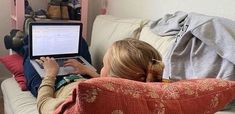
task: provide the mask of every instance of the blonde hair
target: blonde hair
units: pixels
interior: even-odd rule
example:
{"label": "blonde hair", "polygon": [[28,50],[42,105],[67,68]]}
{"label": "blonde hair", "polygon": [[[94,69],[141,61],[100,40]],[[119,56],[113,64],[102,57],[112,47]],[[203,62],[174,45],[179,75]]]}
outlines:
{"label": "blonde hair", "polygon": [[146,25],[150,22],[146,20],[141,22],[139,27],[133,31],[132,36],[133,38],[138,39],[140,38],[140,34],[142,30],[145,26]]}
{"label": "blonde hair", "polygon": [[162,81],[162,74],[164,66],[162,62],[162,60],[161,56],[156,49],[155,50],[152,46],[145,42],[140,40],[131,38],[127,38],[127,39],[117,41],[113,44],[109,50],[109,55],[107,60],[110,68],[110,75],[113,76],[117,76],[123,78],[139,81],[147,82],[152,81],[158,81],[158,82]]}

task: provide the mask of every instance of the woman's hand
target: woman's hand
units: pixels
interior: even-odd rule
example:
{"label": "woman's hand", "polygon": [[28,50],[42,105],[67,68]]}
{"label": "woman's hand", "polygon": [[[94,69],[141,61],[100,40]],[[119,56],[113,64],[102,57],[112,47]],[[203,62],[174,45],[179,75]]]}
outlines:
{"label": "woman's hand", "polygon": [[55,78],[57,76],[59,68],[59,66],[55,60],[54,58],[46,57],[41,57],[40,60],[36,60],[43,65],[45,72],[45,76],[51,76],[49,77]]}
{"label": "woman's hand", "polygon": [[74,69],[75,70],[67,73],[83,74],[88,74],[86,73],[90,71],[86,68],[88,67],[82,64],[78,61],[75,59],[68,59],[68,60],[64,62],[64,66],[72,66]]}
{"label": "woman's hand", "polygon": [[64,66],[71,66],[75,69],[72,71],[67,73],[82,74],[90,75],[92,77],[96,77],[100,75],[96,73],[96,70],[85,65],[84,65],[75,59],[70,59],[64,62]]}

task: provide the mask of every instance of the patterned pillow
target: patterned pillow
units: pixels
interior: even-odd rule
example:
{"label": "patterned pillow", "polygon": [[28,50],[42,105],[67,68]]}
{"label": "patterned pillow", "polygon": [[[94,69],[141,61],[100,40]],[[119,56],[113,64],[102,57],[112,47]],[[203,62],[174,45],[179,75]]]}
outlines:
{"label": "patterned pillow", "polygon": [[62,104],[56,109],[55,113],[63,113],[68,114],[73,112],[90,114],[94,113],[101,114],[174,114],[178,113],[183,114],[212,114],[223,108],[225,105],[235,98],[235,82],[216,79],[206,79],[188,80],[171,83],[145,83],[128,80],[124,79],[116,78],[95,78],[78,84],[77,88],[73,90],[73,95],[69,98]]}
{"label": "patterned pillow", "polygon": [[19,85],[22,91],[26,91],[27,90],[26,81],[26,80],[23,73],[23,59],[20,55],[16,54],[12,54],[12,55],[1,56],[0,58],[0,62],[2,62],[7,69],[13,74],[15,79]]}

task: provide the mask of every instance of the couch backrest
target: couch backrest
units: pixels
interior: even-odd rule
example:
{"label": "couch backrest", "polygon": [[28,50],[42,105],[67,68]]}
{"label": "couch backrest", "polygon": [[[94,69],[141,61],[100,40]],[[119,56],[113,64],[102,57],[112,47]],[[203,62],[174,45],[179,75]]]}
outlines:
{"label": "couch backrest", "polygon": [[93,66],[99,71],[101,70],[102,64],[103,55],[104,55],[108,47],[114,42],[118,40],[126,38],[131,36],[133,31],[137,29],[140,25],[141,21],[144,21],[141,19],[122,19],[118,18],[108,15],[99,15],[101,16],[97,16],[93,24],[92,35],[91,41],[90,50]]}
{"label": "couch backrest", "polygon": [[148,26],[152,23],[151,22],[143,28],[140,34],[140,38],[139,39],[148,43],[153,46],[153,47],[159,51],[163,58],[164,59],[167,53],[169,48],[175,40],[175,37],[173,36],[165,36],[163,37],[158,35],[154,33],[150,30],[150,26]]}
{"label": "couch backrest", "polygon": [[[97,16],[94,22],[93,26],[91,42],[90,50],[92,59],[93,66],[94,66],[99,72],[102,66],[102,60],[105,53],[108,47],[114,42],[118,40],[126,38],[132,36],[133,31],[140,27],[141,23],[148,21],[145,19],[139,19],[135,18],[130,19],[124,18],[120,18],[108,15],[99,15],[101,16]],[[154,47],[162,54],[163,58],[166,54],[169,47],[173,42],[174,38],[170,36],[166,37],[161,37],[151,32],[149,28],[149,24],[147,24],[142,30],[140,34],[140,40],[144,41],[148,43]]]}

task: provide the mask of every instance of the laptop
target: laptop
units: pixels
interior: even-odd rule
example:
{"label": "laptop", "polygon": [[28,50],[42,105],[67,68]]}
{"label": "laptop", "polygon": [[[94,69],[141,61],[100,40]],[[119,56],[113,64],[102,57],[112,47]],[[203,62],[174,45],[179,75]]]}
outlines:
{"label": "laptop", "polygon": [[68,59],[76,59],[82,63],[83,64],[95,69],[92,65],[87,62],[83,57],[79,56],[78,57],[79,52],[82,30],[82,23],[72,22],[34,22],[29,24],[29,51],[30,61],[33,66],[41,77],[45,77],[45,74],[43,66],[38,63],[35,59],[40,59],[40,57],[53,57],[58,61],[59,67],[59,69],[58,76],[62,76],[73,70],[73,67],[68,66],[66,67],[63,66],[63,62]]}

